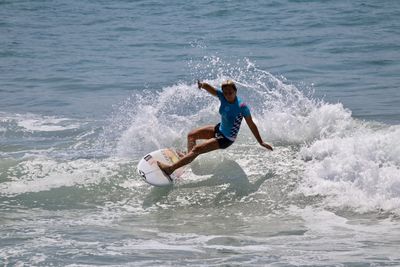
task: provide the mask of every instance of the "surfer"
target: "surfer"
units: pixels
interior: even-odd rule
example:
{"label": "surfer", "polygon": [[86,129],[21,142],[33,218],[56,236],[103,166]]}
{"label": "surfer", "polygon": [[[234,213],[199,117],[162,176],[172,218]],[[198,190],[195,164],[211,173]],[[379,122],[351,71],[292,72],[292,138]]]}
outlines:
{"label": "surfer", "polygon": [[[273,150],[272,146],[264,142],[260,135],[257,127],[252,118],[249,108],[237,95],[237,89],[235,84],[232,80],[227,80],[221,84],[221,90],[218,90],[207,83],[198,81],[198,88],[203,89],[220,100],[220,105],[219,112],[221,115],[221,122],[216,125],[211,125],[205,126],[192,130],[188,135],[187,150],[187,154],[182,154],[180,160],[171,165],[167,165],[161,162],[157,162],[158,165],[163,172],[169,176],[171,174],[177,169],[192,162],[195,158],[201,154],[207,153],[214,150],[221,149],[225,149],[234,143],[235,140],[239,131],[242,120],[244,118],[254,136],[260,145],[271,151]],[[196,141],[201,139],[206,139],[206,141],[200,144],[196,144]]]}

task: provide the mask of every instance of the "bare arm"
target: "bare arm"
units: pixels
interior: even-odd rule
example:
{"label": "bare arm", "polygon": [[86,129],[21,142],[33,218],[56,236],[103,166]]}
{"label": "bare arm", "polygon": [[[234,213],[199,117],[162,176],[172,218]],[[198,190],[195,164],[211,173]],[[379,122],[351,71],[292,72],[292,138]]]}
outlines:
{"label": "bare arm", "polygon": [[256,125],[252,119],[251,115],[246,117],[245,118],[246,122],[248,125],[250,129],[254,136],[257,140],[260,145],[272,151],[273,150],[272,146],[271,146],[263,141],[259,133],[258,129]]}
{"label": "bare arm", "polygon": [[217,96],[217,89],[216,89],[207,83],[203,82],[200,82],[198,79],[197,83],[198,81],[198,87],[199,89],[203,88],[204,89],[209,93],[214,96]]}

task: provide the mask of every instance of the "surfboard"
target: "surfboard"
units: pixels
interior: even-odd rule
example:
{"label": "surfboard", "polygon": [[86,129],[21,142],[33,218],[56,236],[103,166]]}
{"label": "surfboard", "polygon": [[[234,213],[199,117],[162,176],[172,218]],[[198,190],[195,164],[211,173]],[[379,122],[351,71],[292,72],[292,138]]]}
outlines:
{"label": "surfboard", "polygon": [[157,164],[157,161],[170,165],[178,161],[179,157],[175,150],[171,148],[166,148],[154,151],[144,156],[139,162],[137,166],[137,170],[138,174],[142,177],[144,181],[154,186],[168,186],[173,184],[175,180],[183,174],[184,168],[177,169],[174,173],[168,176],[161,171]]}

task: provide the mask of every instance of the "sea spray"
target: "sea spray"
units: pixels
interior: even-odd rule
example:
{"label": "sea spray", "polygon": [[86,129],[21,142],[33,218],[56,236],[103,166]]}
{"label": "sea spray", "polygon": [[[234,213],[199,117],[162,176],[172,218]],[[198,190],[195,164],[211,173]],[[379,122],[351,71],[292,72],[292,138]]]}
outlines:
{"label": "sea spray", "polygon": [[[207,63],[192,69],[194,73],[204,74],[206,69],[210,70],[205,81],[218,88],[224,79],[233,79],[238,85],[238,94],[250,107],[253,118],[257,124],[264,139],[274,145],[276,149],[272,154],[254,150],[258,145],[244,121],[235,146],[223,153],[241,162],[245,171],[273,169],[278,172],[281,167],[286,166],[288,172],[298,173],[298,178],[288,183],[292,184],[296,181],[296,192],[307,196],[320,195],[328,197],[327,203],[340,209],[350,206],[361,212],[381,209],[398,213],[398,174],[399,162],[395,160],[397,154],[388,142],[383,145],[384,140],[395,140],[399,133],[396,128],[364,122],[353,118],[351,112],[340,103],[332,104],[313,97],[312,90],[295,86],[282,77],[277,77],[266,71],[259,69],[247,59],[229,64],[216,57],[205,58]],[[217,99],[197,88],[195,80],[163,87],[158,90],[145,90],[134,94],[116,109],[104,132],[112,151],[110,155],[138,159],[146,153],[164,147],[186,148],[186,133],[197,127],[216,124],[219,120]],[[368,158],[372,155],[393,155],[386,161]],[[295,159],[285,158],[285,154],[294,155]],[[250,157],[257,157],[260,161],[246,160]],[[268,161],[275,162],[275,166],[265,165]],[[361,152],[367,147],[369,152]],[[275,157],[281,161],[273,161]]]}

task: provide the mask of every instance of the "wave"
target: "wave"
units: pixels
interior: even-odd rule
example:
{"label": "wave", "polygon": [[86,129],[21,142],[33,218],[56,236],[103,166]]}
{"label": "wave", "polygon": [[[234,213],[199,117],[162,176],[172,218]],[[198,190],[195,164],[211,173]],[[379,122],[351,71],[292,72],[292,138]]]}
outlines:
{"label": "wave", "polygon": [[0,131],[5,132],[8,130],[14,130],[14,133],[19,131],[20,132],[30,133],[39,132],[54,132],[70,130],[74,129],[78,129],[81,125],[75,120],[53,116],[44,116],[36,114],[31,113],[21,114],[14,114],[0,113],[0,124],[1,126]]}
{"label": "wave", "polygon": [[[222,62],[219,58],[212,57],[206,59],[208,67],[214,74],[214,78],[204,80],[218,88],[222,81],[229,78],[234,80],[239,86],[238,94],[251,106],[252,115],[266,139],[276,143],[287,145],[297,145],[333,135],[343,134],[343,132],[351,130],[356,122],[351,117],[351,111],[344,108],[342,104],[330,104],[312,97],[295,86],[284,81],[263,70],[257,69],[250,61],[238,62],[236,67]],[[198,89],[195,80],[191,83],[179,83],[175,85],[165,87],[158,91],[145,90],[134,94],[116,109],[109,121],[110,125],[105,128],[105,139],[115,148],[114,152],[118,155],[131,156],[138,156],[149,151],[166,146],[185,146],[186,134],[192,129],[207,124],[215,124],[219,121],[218,106],[218,100]],[[249,130],[242,130],[245,136],[249,136]],[[198,76],[206,72],[202,70],[197,70]],[[210,77],[209,73],[205,76]]]}
{"label": "wave", "polygon": [[299,153],[306,162],[304,181],[299,188],[300,192],[306,195],[321,195],[328,196],[324,203],[330,207],[349,208],[359,212],[382,211],[400,214],[400,126],[392,126],[379,129],[373,129],[366,127],[359,129],[348,136],[322,139],[315,142],[309,146],[304,146]]}
{"label": "wave", "polygon": [[[268,154],[258,145],[244,121],[236,144],[227,150],[216,152],[228,158],[221,162],[233,162],[235,166],[240,165],[250,189],[254,187],[264,197],[277,196],[281,202],[282,194],[275,194],[274,189],[285,193],[286,204],[290,203],[294,195],[323,196],[305,205],[323,205],[339,209],[351,209],[357,212],[384,211],[400,214],[400,126],[361,121],[352,117],[351,111],[339,103],[332,104],[313,97],[313,87],[297,86],[284,79],[258,68],[250,61],[246,59],[229,64],[217,57],[205,57],[203,62],[188,64],[192,77],[201,78],[217,87],[226,79],[233,79],[239,87],[238,93],[249,105],[254,119],[264,139],[274,145],[275,151]],[[52,144],[43,153],[26,153],[16,164],[3,161],[0,192],[2,196],[13,196],[35,192],[48,191],[64,187],[86,187],[103,184],[107,187],[111,176],[119,186],[127,183],[134,188],[145,186],[133,170],[139,158],[150,151],[164,147],[186,148],[186,134],[192,129],[206,124],[215,124],[219,121],[218,100],[205,92],[198,89],[194,78],[192,82],[181,82],[155,90],[145,89],[135,92],[115,109],[103,126],[101,134],[92,127],[86,127],[86,122],[63,118],[29,115],[9,115],[1,114],[0,133],[7,139],[7,132],[22,133],[21,137],[28,135],[37,136],[66,134],[56,146]],[[188,172],[187,183],[202,180],[195,173]],[[256,182],[272,172],[272,178],[267,181],[268,187]],[[218,174],[210,174],[217,181],[222,178],[220,169]],[[130,171],[120,167],[115,161],[123,162]],[[139,183],[131,184],[132,178]],[[182,185],[181,190],[188,187]],[[278,182],[279,186],[271,185]],[[236,188],[234,184],[229,188]]]}
{"label": "wave", "polygon": [[[360,121],[352,117],[351,111],[340,103],[332,104],[313,97],[313,88],[299,88],[288,82],[282,77],[277,77],[266,71],[258,69],[253,63],[246,59],[233,64],[224,62],[219,57],[205,57],[205,63],[190,66],[194,75],[203,75],[211,85],[218,87],[224,79],[233,79],[239,86],[238,94],[250,105],[253,117],[259,127],[262,136],[278,148],[274,153],[283,153],[284,148],[291,148],[301,161],[280,157],[289,167],[297,165],[296,169],[304,169],[295,192],[308,196],[321,195],[326,197],[326,205],[338,208],[351,208],[358,212],[363,212],[384,210],[400,214],[400,152],[398,151],[400,134],[398,126],[390,126],[373,122]],[[145,91],[135,94],[123,104],[113,116],[111,127],[120,130],[120,135],[114,136],[116,141],[114,153],[119,156],[136,157],[155,149],[167,146],[185,148],[186,134],[193,128],[207,124],[214,124],[218,122],[218,101],[203,91],[198,90],[195,83],[181,83],[165,87],[157,91]],[[253,146],[255,141],[247,127],[243,126],[237,143],[246,146]],[[248,150],[235,149],[235,154],[229,153],[236,161],[247,156]],[[263,165],[257,166],[242,166],[247,170],[254,168],[265,169]],[[269,156],[263,155],[264,159]]]}

